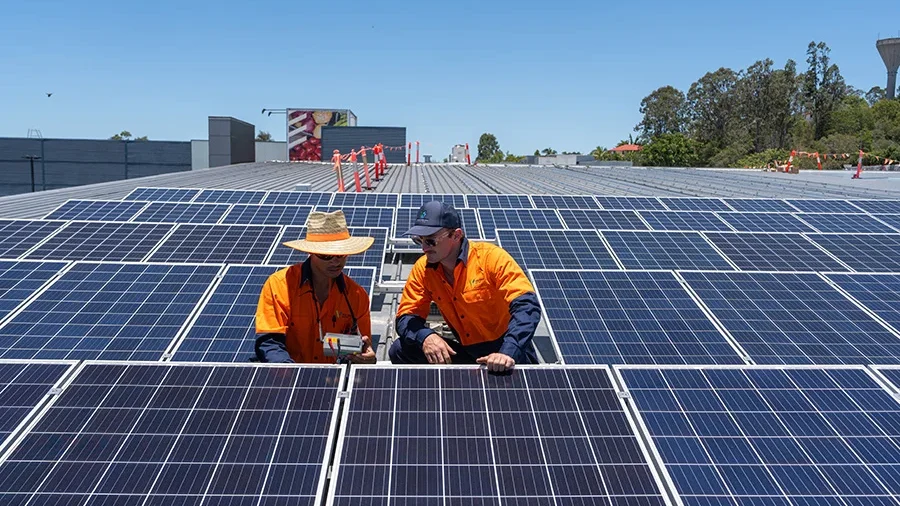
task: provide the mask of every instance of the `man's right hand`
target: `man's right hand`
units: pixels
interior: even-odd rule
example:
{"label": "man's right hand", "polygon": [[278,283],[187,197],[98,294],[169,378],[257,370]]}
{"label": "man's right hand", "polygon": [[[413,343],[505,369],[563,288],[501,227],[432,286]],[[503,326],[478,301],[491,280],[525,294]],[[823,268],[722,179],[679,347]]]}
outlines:
{"label": "man's right hand", "polygon": [[430,364],[452,364],[451,356],[456,355],[456,352],[441,338],[436,334],[430,334],[423,342],[422,349],[427,359]]}

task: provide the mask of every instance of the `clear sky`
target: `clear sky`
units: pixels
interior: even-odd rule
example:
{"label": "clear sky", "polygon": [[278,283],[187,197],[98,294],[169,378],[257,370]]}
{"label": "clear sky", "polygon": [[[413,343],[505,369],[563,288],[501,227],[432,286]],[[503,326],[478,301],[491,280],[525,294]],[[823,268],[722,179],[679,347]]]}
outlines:
{"label": "clear sky", "polygon": [[539,148],[588,152],[598,145],[610,147],[629,134],[640,120],[639,103],[651,90],[670,84],[684,91],[706,72],[725,66],[738,71],[767,56],[781,67],[789,57],[804,71],[806,46],[811,40],[826,41],[848,84],[865,90],[886,83],[886,72],[874,45],[878,37],[900,36],[900,0],[872,0],[864,3],[830,0],[723,2],[472,1],[430,2],[307,0],[258,2],[166,0],[132,2],[27,0],[3,2],[0,35],[0,136],[25,137],[29,128],[39,128],[45,138],[105,138],[124,129],[157,140],[207,139],[207,115],[235,116],[273,134],[278,141],[285,138],[284,116],[261,116],[261,108],[350,108],[364,126],[406,126],[409,140],[421,140],[423,151],[442,159],[455,143],[470,142],[473,152],[481,132],[495,133],[503,150],[526,155]]}

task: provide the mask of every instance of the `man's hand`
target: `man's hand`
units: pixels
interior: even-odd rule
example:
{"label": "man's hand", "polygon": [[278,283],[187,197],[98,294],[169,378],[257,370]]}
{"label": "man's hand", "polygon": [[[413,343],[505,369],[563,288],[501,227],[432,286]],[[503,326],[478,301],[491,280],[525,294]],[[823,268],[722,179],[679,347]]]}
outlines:
{"label": "man's hand", "polygon": [[510,369],[515,365],[515,361],[510,357],[501,353],[493,353],[475,360],[480,364],[485,364],[489,372],[504,372]]}
{"label": "man's hand", "polygon": [[441,338],[435,334],[431,334],[423,341],[422,349],[427,359],[430,364],[452,364],[451,356],[456,355],[456,352]]}
{"label": "man's hand", "polygon": [[351,363],[360,364],[372,364],[376,363],[376,356],[371,344],[371,338],[368,336],[362,336],[361,339],[364,345],[362,352],[348,355],[348,359]]}

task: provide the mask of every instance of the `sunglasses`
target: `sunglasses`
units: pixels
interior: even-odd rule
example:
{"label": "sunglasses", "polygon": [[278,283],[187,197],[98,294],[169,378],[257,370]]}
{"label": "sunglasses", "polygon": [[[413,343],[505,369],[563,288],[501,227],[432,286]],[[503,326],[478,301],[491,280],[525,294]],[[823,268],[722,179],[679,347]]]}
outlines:
{"label": "sunglasses", "polygon": [[345,255],[327,255],[315,254],[316,257],[323,261],[330,261],[334,259],[335,258],[344,258],[347,256]]}
{"label": "sunglasses", "polygon": [[443,237],[449,237],[452,233],[452,231],[445,234],[438,236],[420,237],[422,236],[412,236],[411,238],[413,242],[417,245],[422,246],[423,244],[429,247],[435,247],[440,239]]}

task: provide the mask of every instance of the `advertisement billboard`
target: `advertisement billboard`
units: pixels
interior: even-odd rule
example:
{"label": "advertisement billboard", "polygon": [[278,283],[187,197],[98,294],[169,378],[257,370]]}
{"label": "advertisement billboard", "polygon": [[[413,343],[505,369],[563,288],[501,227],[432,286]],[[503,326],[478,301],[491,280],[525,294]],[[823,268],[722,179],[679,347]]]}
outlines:
{"label": "advertisement billboard", "polygon": [[350,110],[300,109],[287,109],[287,134],[289,161],[322,161],[321,136],[322,127],[329,126],[356,126],[356,117]]}

